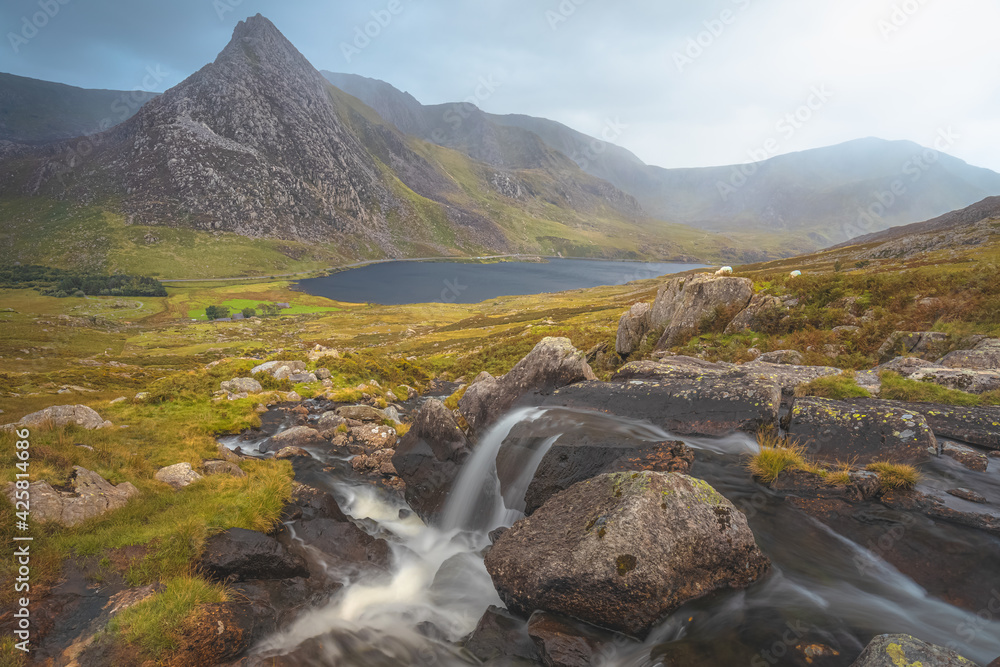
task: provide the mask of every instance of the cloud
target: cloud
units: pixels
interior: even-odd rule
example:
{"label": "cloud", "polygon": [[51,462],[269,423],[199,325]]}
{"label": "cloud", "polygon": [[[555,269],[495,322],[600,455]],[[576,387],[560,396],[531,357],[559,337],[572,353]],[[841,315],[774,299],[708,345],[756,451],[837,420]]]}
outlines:
{"label": "cloud", "polygon": [[[669,167],[700,166],[741,162],[767,138],[777,135],[779,122],[805,105],[814,86],[826,86],[834,95],[789,137],[782,139],[781,152],[817,147],[868,135],[930,143],[939,127],[952,126],[963,136],[952,152],[972,163],[1000,170],[1000,123],[995,114],[1000,86],[988,73],[999,70],[1000,58],[992,31],[1000,22],[1000,7],[990,0],[815,0],[712,0],[696,3],[667,0],[481,0],[473,4],[456,0],[396,0],[399,10],[362,51],[346,59],[343,49],[367,23],[384,16],[392,0],[332,3],[322,0],[279,3],[266,0],[177,0],[167,3],[68,0],[17,54],[6,40],[0,49],[0,70],[88,87],[139,88],[147,66],[168,72],[163,87],[175,84],[211,60],[224,47],[237,20],[259,12],[269,17],[317,68],[351,72],[385,80],[428,104],[467,99],[483,76],[498,78],[503,84],[482,106],[495,113],[523,113],[553,118],[587,133],[597,133],[610,118],[629,125],[617,141],[649,163]],[[0,22],[15,29],[39,10],[39,0],[9,0],[0,7]]]}

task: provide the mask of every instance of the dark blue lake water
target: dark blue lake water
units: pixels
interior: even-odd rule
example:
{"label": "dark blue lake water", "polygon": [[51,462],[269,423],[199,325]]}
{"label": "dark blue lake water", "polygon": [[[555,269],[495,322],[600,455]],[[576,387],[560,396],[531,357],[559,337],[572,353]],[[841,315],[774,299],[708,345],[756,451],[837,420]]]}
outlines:
{"label": "dark blue lake water", "polygon": [[444,262],[395,262],[376,264],[297,282],[297,289],[306,293],[345,302],[396,305],[419,303],[475,303],[501,296],[530,295],[601,286],[615,285],[703,267],[696,264],[626,262],[553,259],[544,263],[510,262],[483,264]]}

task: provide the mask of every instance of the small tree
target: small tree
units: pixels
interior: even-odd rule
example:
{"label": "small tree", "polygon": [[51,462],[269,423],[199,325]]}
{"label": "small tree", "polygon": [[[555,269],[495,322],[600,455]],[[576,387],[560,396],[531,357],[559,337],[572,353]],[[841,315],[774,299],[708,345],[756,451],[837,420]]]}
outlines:
{"label": "small tree", "polygon": [[268,316],[274,316],[278,315],[281,309],[275,304],[269,303],[260,303],[257,308],[263,315]]}
{"label": "small tree", "polygon": [[834,266],[834,270],[835,272],[839,272],[843,269],[843,265],[842,261],[838,259],[838,260],[835,261]]}
{"label": "small tree", "polygon": [[206,316],[208,320],[216,320],[225,318],[229,316],[229,308],[222,306],[217,306],[213,305],[206,308]]}
{"label": "small tree", "polygon": [[245,318],[251,318],[256,316],[256,310],[250,307],[242,308],[242,313]]}

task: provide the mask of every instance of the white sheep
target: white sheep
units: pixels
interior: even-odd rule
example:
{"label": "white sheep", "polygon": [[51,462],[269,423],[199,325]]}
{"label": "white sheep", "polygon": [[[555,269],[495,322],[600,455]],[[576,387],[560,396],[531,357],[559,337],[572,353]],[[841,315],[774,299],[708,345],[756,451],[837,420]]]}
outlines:
{"label": "white sheep", "polygon": [[790,273],[790,277],[798,277],[802,275],[802,273],[800,270],[796,270]]}
{"label": "white sheep", "polygon": [[718,270],[715,274],[717,276],[731,275],[733,272],[733,268],[730,266],[724,266]]}

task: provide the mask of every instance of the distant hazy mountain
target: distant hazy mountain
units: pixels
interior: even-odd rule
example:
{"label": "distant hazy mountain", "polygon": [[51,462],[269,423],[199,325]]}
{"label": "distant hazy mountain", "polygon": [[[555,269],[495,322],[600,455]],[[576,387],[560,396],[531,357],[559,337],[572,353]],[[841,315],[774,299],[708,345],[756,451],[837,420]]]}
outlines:
{"label": "distant hazy mountain", "polygon": [[[291,255],[321,250],[340,257],[386,257],[525,252],[581,256],[751,259],[763,255],[757,247],[746,253],[727,238],[649,219],[632,196],[579,169],[570,159],[524,130],[501,128],[491,140],[510,162],[484,161],[407,136],[358,99],[329,84],[267,19],[258,15],[238,24],[231,40],[215,61],[143,106],[137,114],[112,129],[88,139],[89,152],[73,151],[74,142],[50,144],[35,150],[0,148],[0,169],[13,177],[0,180],[0,216],[4,215],[5,241],[18,261],[32,261],[62,244],[68,262],[94,261],[116,237],[141,256],[161,235],[154,229],[138,236],[128,229],[170,227],[210,235],[228,231],[245,238],[295,241],[306,246],[287,246]],[[66,242],[82,233],[66,226],[88,215],[92,244]],[[112,234],[100,219],[105,213],[122,217],[127,229]],[[185,240],[178,255],[193,256],[200,242]],[[41,209],[54,211],[42,225],[35,218]],[[482,139],[486,133],[470,129],[469,137]],[[38,242],[57,235],[60,244]],[[54,200],[71,206],[50,206]]]}
{"label": "distant hazy mountain", "polygon": [[136,113],[142,105],[158,94],[144,91],[126,91],[86,89],[8,74],[0,72],[0,140],[33,144],[72,138],[105,130],[126,120]]}
{"label": "distant hazy mountain", "polygon": [[542,140],[543,144],[571,158],[587,173],[602,178],[635,197],[650,216],[712,230],[785,236],[815,249],[865,233],[933,217],[1000,193],[1000,174],[968,165],[959,159],[907,142],[867,138],[829,147],[778,156],[755,164],[691,169],[665,169],[645,164],[631,152],[549,120],[527,116],[488,114],[469,104],[422,106],[411,96],[386,83],[354,75],[323,72],[329,82],[364,101],[402,131],[459,150],[491,164],[523,167],[542,159],[542,151],[524,131]]}

